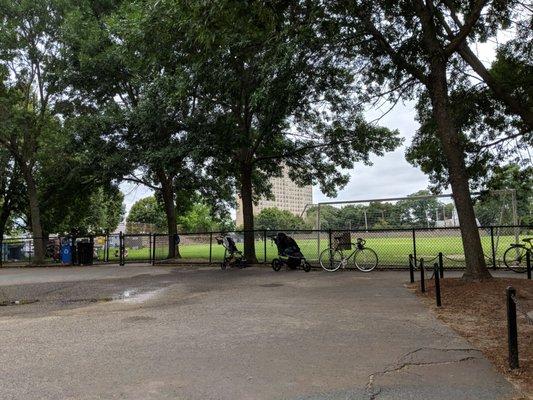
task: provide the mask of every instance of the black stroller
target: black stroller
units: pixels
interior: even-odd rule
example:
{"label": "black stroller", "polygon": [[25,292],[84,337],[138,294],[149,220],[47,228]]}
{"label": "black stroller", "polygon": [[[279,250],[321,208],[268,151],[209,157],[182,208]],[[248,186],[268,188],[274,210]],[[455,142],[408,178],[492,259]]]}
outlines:
{"label": "black stroller", "polygon": [[217,243],[223,246],[225,250],[223,260],[221,264],[221,269],[225,270],[228,267],[245,268],[247,265],[242,253],[242,252],[237,249],[235,242],[230,236],[226,235],[223,235],[216,237]]}
{"label": "black stroller", "polygon": [[275,236],[270,237],[272,241],[276,244],[278,251],[279,258],[273,259],[271,264],[274,271],[279,271],[284,264],[291,269],[296,269],[300,267],[306,272],[311,271],[311,265],[307,262],[295,240],[284,233],[280,232]]}

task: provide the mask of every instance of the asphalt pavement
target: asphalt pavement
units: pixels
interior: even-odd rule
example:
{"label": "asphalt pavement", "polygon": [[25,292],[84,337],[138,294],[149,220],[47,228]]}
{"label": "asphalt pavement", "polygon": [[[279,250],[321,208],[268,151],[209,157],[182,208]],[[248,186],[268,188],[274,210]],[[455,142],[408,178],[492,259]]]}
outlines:
{"label": "asphalt pavement", "polygon": [[404,285],[409,275],[405,272],[326,272],[280,271],[258,268],[224,271],[211,267],[189,268],[126,266],[101,266],[76,268],[0,269],[0,299],[6,303],[24,300],[39,300],[30,304],[0,307],[0,335],[3,341],[0,356],[0,399],[143,399],[416,399],[509,399],[516,395],[513,388],[476,349],[436,319]]}

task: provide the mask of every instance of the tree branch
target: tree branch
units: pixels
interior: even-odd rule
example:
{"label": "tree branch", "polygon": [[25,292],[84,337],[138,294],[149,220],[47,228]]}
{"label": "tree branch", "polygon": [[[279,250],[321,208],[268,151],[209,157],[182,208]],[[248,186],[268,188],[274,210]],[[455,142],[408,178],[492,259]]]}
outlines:
{"label": "tree branch", "polygon": [[400,67],[417,79],[426,86],[428,81],[427,78],[423,72],[415,66],[406,61],[392,46],[372,22],[369,14],[362,10],[358,11],[358,17],[362,20],[367,30],[379,45],[383,51],[387,53],[392,60]]}
{"label": "tree branch", "polygon": [[459,32],[454,36],[450,39],[450,43],[445,47],[445,54],[448,56],[454,53],[465,41],[467,37],[471,32],[474,26],[477,22],[480,16],[482,10],[485,6],[487,4],[487,0],[476,0],[470,11],[469,15],[465,19],[465,23],[459,26]]}

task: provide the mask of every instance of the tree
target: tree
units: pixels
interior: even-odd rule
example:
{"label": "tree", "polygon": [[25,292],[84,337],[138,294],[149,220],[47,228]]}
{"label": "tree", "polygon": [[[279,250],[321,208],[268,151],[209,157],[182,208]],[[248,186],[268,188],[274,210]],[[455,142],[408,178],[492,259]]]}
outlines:
{"label": "tree", "polygon": [[0,148],[0,245],[1,245],[4,235],[9,232],[11,224],[15,215],[20,215],[26,202],[25,197],[25,191],[20,178],[20,173],[13,158],[7,150]]}
{"label": "tree", "polygon": [[69,15],[64,26],[62,69],[64,76],[61,85],[70,89],[70,95],[79,102],[74,112],[97,120],[93,125],[93,134],[115,144],[118,154],[122,154],[122,160],[115,160],[122,175],[117,178],[145,185],[154,190],[165,211],[167,232],[169,236],[169,258],[177,256],[173,237],[177,232],[176,218],[193,206],[195,195],[200,195],[215,208],[224,208],[233,191],[232,182],[227,182],[215,163],[205,162],[204,147],[202,132],[194,129],[194,119],[202,117],[202,110],[197,98],[194,79],[191,75],[191,61],[181,56],[180,42],[171,48],[164,48],[159,41],[161,35],[159,18],[153,18],[152,1],[99,4],[86,1],[80,2]]}
{"label": "tree", "polygon": [[[124,216],[125,209],[123,203],[124,196],[116,186],[106,187],[101,186],[87,187],[79,194],[69,192],[70,187],[67,183],[43,201],[43,226],[44,232],[49,233],[82,235],[93,234],[101,234],[114,231]],[[45,192],[52,188],[48,185]],[[65,191],[66,195],[62,196]]]}
{"label": "tree", "polygon": [[425,198],[415,198],[418,196],[429,196],[430,192],[427,190],[421,190],[408,196],[414,198],[398,201],[397,206],[402,209],[406,219],[410,221],[412,226],[427,227],[431,227],[435,226],[436,220],[436,214],[438,207],[438,201],[435,197]]}
{"label": "tree", "polygon": [[[337,40],[344,42],[344,48],[359,60],[369,98],[389,98],[395,102],[401,97],[409,98],[418,93],[427,93],[431,106],[431,112],[435,125],[435,132],[441,147],[460,222],[467,269],[462,278],[480,280],[490,278],[485,262],[471,198],[465,159],[465,145],[455,124],[450,106],[449,86],[462,72],[458,52],[468,39],[480,34],[486,37],[494,34],[501,23],[508,21],[508,10],[512,2],[497,2],[487,5],[488,1],[484,0],[449,2],[420,1],[407,2],[363,1],[339,1],[332,3],[330,26],[339,25]],[[453,18],[459,13],[463,15],[463,21]],[[453,27],[448,30],[447,25]]]}
{"label": "tree", "polygon": [[242,203],[244,230],[244,251],[246,259],[252,262],[256,261],[254,234],[253,202],[261,196],[269,194],[268,177],[280,175],[285,164],[289,169],[289,175],[298,184],[319,184],[323,192],[333,196],[337,187],[347,184],[348,178],[341,170],[352,168],[357,161],[368,163],[371,152],[380,155],[395,148],[400,142],[395,132],[365,123],[361,116],[361,109],[352,96],[353,80],[348,71],[350,66],[339,61],[334,48],[318,34],[314,20],[319,9],[310,2],[289,1],[269,3],[222,0],[208,3],[169,0],[157,2],[158,18],[169,25],[158,38],[163,48],[176,49],[176,39],[184,37],[188,39],[197,79],[197,93],[209,114],[205,117],[201,128],[211,146],[213,160],[226,161],[226,170],[233,172]]}
{"label": "tree", "polygon": [[255,228],[263,230],[275,230],[310,229],[310,226],[300,217],[295,215],[289,211],[285,210],[281,210],[275,207],[263,209],[255,218]]}
{"label": "tree", "polygon": [[187,213],[178,218],[178,223],[184,232],[191,232],[195,233],[202,232],[208,232],[216,230],[218,227],[217,221],[213,217],[211,208],[207,205],[202,203],[195,203]]}
{"label": "tree", "polygon": [[133,204],[128,214],[126,222],[129,224],[133,223],[153,225],[159,232],[164,232],[167,226],[167,222],[165,212],[162,206],[157,200],[155,196],[150,196],[139,200]]}
{"label": "tree", "polygon": [[515,223],[513,216],[513,205],[511,201],[511,194],[503,192],[497,195],[493,195],[492,191],[515,190],[516,202],[516,211],[518,218],[518,223],[525,225],[530,225],[533,221],[533,167],[520,168],[517,164],[512,164],[501,167],[497,165],[483,183],[483,188],[485,189],[477,199],[475,206],[476,212],[481,224],[485,226],[492,225],[511,225]]}

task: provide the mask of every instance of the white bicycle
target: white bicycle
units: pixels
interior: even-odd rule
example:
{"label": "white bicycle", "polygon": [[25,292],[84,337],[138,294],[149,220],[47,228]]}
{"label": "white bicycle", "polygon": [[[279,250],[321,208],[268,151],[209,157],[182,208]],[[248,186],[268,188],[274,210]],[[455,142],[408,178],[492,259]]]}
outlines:
{"label": "white bicycle", "polygon": [[[358,238],[355,244],[351,243],[345,244],[340,243],[328,248],[321,252],[319,259],[321,265],[323,269],[330,272],[334,272],[340,268],[345,268],[353,258],[353,263],[356,268],[363,272],[371,272],[378,264],[378,257],[375,251],[370,248],[365,246],[366,241],[362,238]],[[351,250],[353,246],[355,249]]]}

